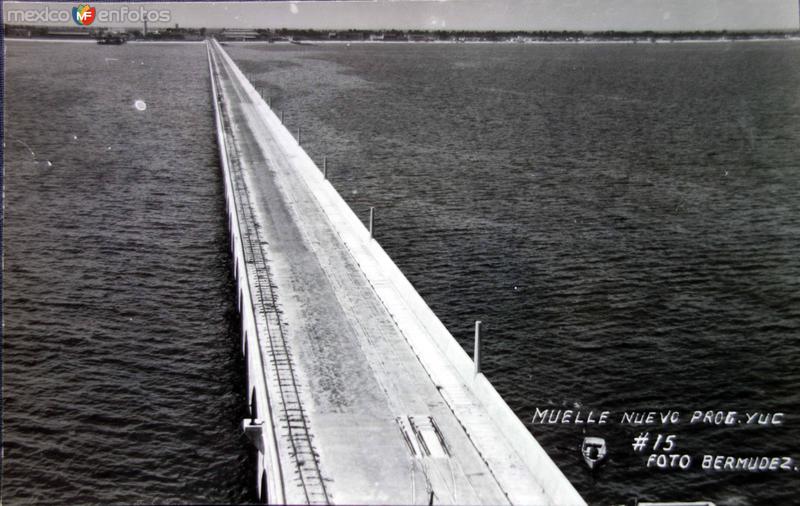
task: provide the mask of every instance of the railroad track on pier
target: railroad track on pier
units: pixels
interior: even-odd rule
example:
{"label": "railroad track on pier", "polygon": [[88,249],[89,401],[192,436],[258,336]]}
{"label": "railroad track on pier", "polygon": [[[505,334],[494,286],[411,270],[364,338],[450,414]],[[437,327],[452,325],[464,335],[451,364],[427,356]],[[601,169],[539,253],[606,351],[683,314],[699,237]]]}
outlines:
{"label": "railroad track on pier", "polygon": [[[256,284],[250,288],[255,297],[255,312],[261,314],[266,322],[266,341],[272,375],[266,383],[275,389],[269,396],[277,400],[277,418],[274,422],[281,434],[281,439],[287,443],[288,454],[295,471],[295,478],[308,504],[330,504],[330,499],[321,473],[318,454],[314,447],[308,417],[303,408],[290,345],[287,341],[268,262],[263,249],[267,244],[258,229],[249,195],[246,188],[241,162],[242,158],[231,125],[228,108],[222,106],[221,114],[235,203],[240,220],[245,262],[254,276],[250,278]],[[224,96],[221,75],[230,73],[210,43],[209,48],[214,68],[214,75],[220,95]],[[228,79],[234,89],[240,86],[233,75]]]}

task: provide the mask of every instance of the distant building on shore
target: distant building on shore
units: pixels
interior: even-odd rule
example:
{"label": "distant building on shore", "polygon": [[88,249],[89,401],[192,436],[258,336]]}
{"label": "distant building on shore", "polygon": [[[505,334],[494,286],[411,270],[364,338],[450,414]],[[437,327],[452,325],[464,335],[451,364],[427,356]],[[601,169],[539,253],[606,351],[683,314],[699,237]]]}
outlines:
{"label": "distant building on shore", "polygon": [[260,34],[256,30],[240,29],[224,29],[220,34],[220,39],[228,41],[248,41],[255,40],[260,38]]}

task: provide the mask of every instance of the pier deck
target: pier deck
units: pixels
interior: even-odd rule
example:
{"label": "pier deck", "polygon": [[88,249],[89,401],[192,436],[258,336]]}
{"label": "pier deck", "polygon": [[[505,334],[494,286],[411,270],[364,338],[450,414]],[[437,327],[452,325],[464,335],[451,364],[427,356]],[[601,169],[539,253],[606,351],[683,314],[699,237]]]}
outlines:
{"label": "pier deck", "polygon": [[[209,59],[216,93],[220,136],[231,206],[233,241],[240,241],[242,273],[237,269],[238,282],[250,284],[241,296],[250,299],[255,326],[245,338],[249,384],[266,389],[256,397],[267,401],[254,414],[264,428],[259,466],[268,469],[260,488],[268,487],[272,494],[263,496],[271,502],[310,503],[428,504],[432,500],[434,504],[585,504],[526,430],[527,440],[518,445],[519,420],[499,420],[513,412],[494,409],[499,398],[482,375],[470,380],[460,348],[442,345],[441,329],[423,312],[427,309],[407,282],[385,264],[389,260],[303,151],[217,43],[209,42]],[[522,453],[533,447],[535,456]],[[257,363],[263,370],[252,370]]]}

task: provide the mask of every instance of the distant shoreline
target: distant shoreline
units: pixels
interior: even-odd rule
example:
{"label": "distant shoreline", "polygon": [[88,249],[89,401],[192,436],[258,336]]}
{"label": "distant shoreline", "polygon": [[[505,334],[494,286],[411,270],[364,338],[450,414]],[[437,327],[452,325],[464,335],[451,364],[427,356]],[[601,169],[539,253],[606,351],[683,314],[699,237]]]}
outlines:
{"label": "distant shoreline", "polygon": [[[595,39],[581,39],[527,40],[523,41],[505,40],[470,40],[466,41],[444,40],[420,41],[398,40],[327,40],[275,41],[256,40],[240,41],[233,40],[219,41],[223,44],[246,45],[296,45],[303,46],[326,45],[380,45],[417,44],[428,45],[445,44],[452,45],[467,44],[471,45],[482,44],[525,45],[544,45],[617,44],[644,45],[660,44],[690,44],[705,43],[709,44],[732,43],[796,42],[800,42],[800,35],[789,37],[733,38],[662,39],[648,40],[635,39],[621,40]],[[78,43],[96,44],[97,40],[93,38],[81,37],[4,37],[5,41],[25,42]],[[206,40],[179,40],[135,39],[127,42],[134,44],[202,44]]]}
{"label": "distant shoreline", "polygon": [[[97,44],[97,39],[84,37],[80,38],[48,37],[4,37],[4,41],[23,42],[36,42],[59,43]],[[131,40],[126,43],[141,44],[204,44],[206,40]]]}
{"label": "distant shoreline", "polygon": [[496,43],[529,44],[576,43],[632,43],[721,42],[754,41],[800,40],[800,30],[729,31],[725,30],[713,31],[537,31],[411,30],[384,29],[370,30],[330,30],[277,28],[215,29],[184,27],[133,27],[121,28],[91,27],[57,27],[26,25],[4,25],[7,38],[65,39],[82,39],[93,40],[104,37],[121,37],[130,42],[137,41],[159,42],[168,41],[202,41],[211,36],[222,42],[248,42],[305,44],[342,43]]}
{"label": "distant shoreline", "polygon": [[[520,41],[503,40],[491,41],[459,41],[445,40],[423,41],[380,41],[312,40],[298,42],[278,41],[274,42],[260,41],[221,41],[222,44],[251,45],[297,45],[310,46],[317,45],[368,44],[372,45],[423,44],[474,44],[534,45],[573,44],[636,44],[640,45],[661,44],[715,43],[764,42],[800,42],[800,36],[792,37],[759,38],[747,39],[708,39],[702,38],[698,39],[658,40],[614,40],[594,39],[572,40],[542,40]],[[135,41],[139,42],[150,42],[148,41]]]}

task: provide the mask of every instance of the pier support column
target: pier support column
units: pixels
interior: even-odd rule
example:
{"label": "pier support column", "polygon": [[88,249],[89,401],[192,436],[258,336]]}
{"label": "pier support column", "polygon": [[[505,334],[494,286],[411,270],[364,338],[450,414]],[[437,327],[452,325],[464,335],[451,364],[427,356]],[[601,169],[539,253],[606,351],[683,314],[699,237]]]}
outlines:
{"label": "pier support column", "polygon": [[325,179],[327,179],[327,156],[324,156],[323,159],[323,174]]}
{"label": "pier support column", "polygon": [[298,126],[297,131],[297,142],[299,146],[301,143],[301,128],[302,127]]}
{"label": "pier support column", "polygon": [[473,359],[474,361],[474,369],[476,375],[481,373],[481,328],[482,322],[478,320],[479,321],[475,321],[474,353]]}
{"label": "pier support column", "polygon": [[264,428],[262,420],[254,420],[246,419],[242,421],[241,427],[248,439],[263,455],[267,452],[263,441],[263,432]]}

